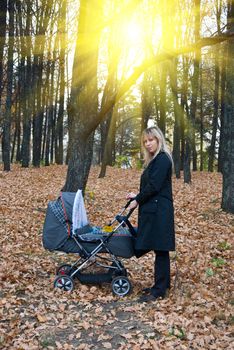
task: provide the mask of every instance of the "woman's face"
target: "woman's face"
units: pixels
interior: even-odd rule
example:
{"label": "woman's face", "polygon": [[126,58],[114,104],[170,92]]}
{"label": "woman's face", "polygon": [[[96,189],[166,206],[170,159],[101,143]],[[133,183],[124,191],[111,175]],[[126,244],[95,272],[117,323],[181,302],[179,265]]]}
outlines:
{"label": "woman's face", "polygon": [[146,135],[144,138],[144,146],[151,155],[154,155],[156,152],[158,148],[158,140],[154,137],[150,135]]}

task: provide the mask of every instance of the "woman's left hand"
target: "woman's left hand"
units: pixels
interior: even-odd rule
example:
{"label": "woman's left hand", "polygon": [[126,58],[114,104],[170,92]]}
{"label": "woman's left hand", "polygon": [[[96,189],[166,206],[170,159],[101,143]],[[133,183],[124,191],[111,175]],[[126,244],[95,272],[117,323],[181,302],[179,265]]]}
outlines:
{"label": "woman's left hand", "polygon": [[131,209],[135,209],[138,205],[138,202],[135,200],[131,201],[131,202],[128,208],[131,210]]}
{"label": "woman's left hand", "polygon": [[132,192],[131,192],[127,194],[126,199],[131,199],[136,197],[136,194]]}

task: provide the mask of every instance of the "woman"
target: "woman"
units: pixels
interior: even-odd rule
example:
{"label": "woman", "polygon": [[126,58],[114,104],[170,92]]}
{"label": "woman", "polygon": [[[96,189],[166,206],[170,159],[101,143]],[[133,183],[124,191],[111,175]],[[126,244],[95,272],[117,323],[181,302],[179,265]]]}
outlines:
{"label": "woman", "polygon": [[138,233],[136,241],[136,255],[139,257],[152,250],[155,252],[154,279],[154,285],[150,288],[144,290],[149,294],[143,294],[139,300],[141,302],[145,302],[155,300],[160,297],[165,297],[167,289],[170,289],[170,262],[169,251],[175,251],[174,214],[172,192],[172,158],[167,146],[162,131],[157,127],[151,127],[144,130],[142,137],[142,146],[144,157],[146,167],[141,177],[140,186],[140,192],[136,195],[130,192],[127,196],[128,199],[133,199],[129,207],[131,209],[136,208],[139,204],[138,229]]}

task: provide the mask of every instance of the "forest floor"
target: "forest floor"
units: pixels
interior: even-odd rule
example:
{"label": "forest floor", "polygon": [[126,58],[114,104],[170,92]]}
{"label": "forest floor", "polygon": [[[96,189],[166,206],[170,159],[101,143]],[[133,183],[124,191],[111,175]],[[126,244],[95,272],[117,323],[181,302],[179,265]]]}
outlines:
{"label": "forest floor", "polygon": [[[233,247],[234,217],[220,210],[222,183],[220,173],[194,173],[191,185],[185,185],[182,179],[173,179],[177,252],[171,254],[172,286],[169,296],[165,299],[154,302],[141,304],[137,302],[142,289],[151,285],[153,277],[153,257],[151,253],[139,259],[122,259],[128,270],[133,289],[131,294],[123,298],[118,298],[112,295],[110,285],[94,286],[82,285],[77,281],[73,292],[67,293],[53,288],[56,267],[65,261],[73,261],[75,257],[69,254],[47,252],[42,246],[42,231],[46,208],[49,200],[54,200],[58,195],[65,181],[66,166],[52,166],[39,169],[23,169],[15,165],[12,171],[7,173],[0,170],[0,237],[1,241],[0,250],[0,349],[30,350],[37,349],[81,349],[85,350],[120,349],[161,349],[215,349],[233,349],[233,311],[234,298],[232,294],[233,262],[231,253]],[[99,168],[93,168],[89,178],[85,203],[90,222],[94,225],[103,225],[109,222],[125,203],[126,192],[137,191],[141,172],[137,170],[123,170],[109,167],[105,179],[98,179]],[[136,223],[136,212],[132,223]]]}

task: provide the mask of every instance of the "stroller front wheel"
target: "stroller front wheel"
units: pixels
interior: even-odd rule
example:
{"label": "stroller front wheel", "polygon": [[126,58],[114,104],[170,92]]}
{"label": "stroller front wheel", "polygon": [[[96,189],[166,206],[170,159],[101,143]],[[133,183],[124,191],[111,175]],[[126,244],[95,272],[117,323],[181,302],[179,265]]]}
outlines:
{"label": "stroller front wheel", "polygon": [[64,275],[59,275],[61,276],[57,276],[54,281],[54,287],[57,288],[61,289],[65,291],[72,291],[74,287],[74,283],[73,280],[70,276]]}
{"label": "stroller front wheel", "polygon": [[126,276],[116,276],[112,281],[111,285],[113,294],[118,296],[122,297],[130,293],[131,289],[131,284],[129,280]]}

